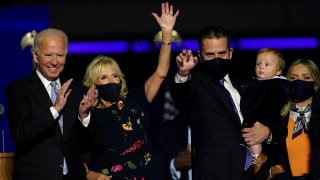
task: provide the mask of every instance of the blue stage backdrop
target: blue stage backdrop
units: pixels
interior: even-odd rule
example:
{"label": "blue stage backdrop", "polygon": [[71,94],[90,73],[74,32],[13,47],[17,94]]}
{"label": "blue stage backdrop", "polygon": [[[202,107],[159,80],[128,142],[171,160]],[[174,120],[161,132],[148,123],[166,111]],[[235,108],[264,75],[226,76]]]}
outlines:
{"label": "blue stage backdrop", "polygon": [[[5,87],[7,83],[31,72],[32,68],[32,59],[30,47],[26,48],[25,50],[21,50],[20,43],[21,39],[23,35],[32,30],[38,31],[48,27],[49,26],[48,7],[44,6],[25,6],[21,7],[17,6],[0,7],[0,31],[1,35],[0,46],[0,53],[1,55],[0,60],[1,64],[0,69],[0,103],[4,105],[4,113],[6,113],[7,105],[5,97]],[[4,139],[1,132],[1,145],[0,152],[14,152],[15,150],[14,144],[10,136],[8,128],[7,119],[3,113],[1,124],[1,130],[4,130]],[[4,142],[5,148],[2,147]]]}

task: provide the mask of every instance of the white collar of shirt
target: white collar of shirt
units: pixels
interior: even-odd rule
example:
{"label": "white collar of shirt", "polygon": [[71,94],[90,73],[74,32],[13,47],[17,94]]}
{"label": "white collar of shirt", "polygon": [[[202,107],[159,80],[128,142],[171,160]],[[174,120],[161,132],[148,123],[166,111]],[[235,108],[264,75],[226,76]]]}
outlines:
{"label": "white collar of shirt", "polygon": [[[287,78],[283,76],[275,76],[272,78],[270,79],[285,79],[286,81]],[[268,79],[264,79],[256,78],[259,80],[266,80]]]}
{"label": "white collar of shirt", "polygon": [[234,89],[235,89],[232,84],[230,78],[228,74],[224,77],[224,81],[228,83],[228,85],[232,87]]}
{"label": "white collar of shirt", "polygon": [[241,98],[239,93],[233,86],[230,79],[229,75],[227,74],[224,78],[224,86],[229,92],[234,102],[239,116],[242,124],[243,121],[243,117],[240,110],[240,102]]}
{"label": "white collar of shirt", "polygon": [[288,79],[286,77],[281,75],[282,76],[275,76],[274,79],[276,78],[281,79]]}
{"label": "white collar of shirt", "polygon": [[[294,123],[299,115],[299,113],[292,111],[290,111],[290,116],[294,121]],[[311,117],[311,114],[312,110],[309,112],[305,113],[305,118],[307,122],[309,122]],[[301,110],[303,110],[307,107],[305,106],[303,107],[297,107]]]}
{"label": "white collar of shirt", "polygon": [[[51,88],[50,84],[52,81],[47,80],[39,70],[40,69],[36,69],[36,72],[41,81],[46,89],[49,95],[50,97],[51,95]],[[61,86],[60,80],[59,78],[55,81],[57,82],[58,90]]]}

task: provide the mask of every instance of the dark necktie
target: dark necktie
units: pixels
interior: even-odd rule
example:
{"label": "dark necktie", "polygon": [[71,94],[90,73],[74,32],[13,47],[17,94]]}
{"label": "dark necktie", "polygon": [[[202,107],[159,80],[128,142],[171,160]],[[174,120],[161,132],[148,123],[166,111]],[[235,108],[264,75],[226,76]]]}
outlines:
{"label": "dark necktie", "polygon": [[237,116],[239,119],[240,122],[240,118],[239,113],[237,109],[234,101],[232,97],[230,92],[229,91],[225,86],[224,84],[225,80],[224,79],[220,79],[222,80],[219,80],[219,83],[228,91],[230,100],[231,100],[232,106],[237,115]]}
{"label": "dark necktie", "polygon": [[293,139],[302,134],[302,133],[303,128],[306,132],[308,129],[308,124],[305,117],[305,113],[311,112],[311,106],[310,104],[306,106],[304,110],[299,110],[299,108],[294,104],[291,109],[293,112],[297,112],[298,114],[298,116],[295,122],[294,127],[292,138]]}
{"label": "dark necktie", "polygon": [[[251,151],[247,145],[243,145],[246,150],[246,154],[245,165],[244,170],[248,170],[248,169],[253,163],[253,157]],[[240,121],[240,118],[238,110],[236,108],[235,104],[231,95],[229,91],[229,96],[234,110],[238,116],[238,117]],[[218,81],[220,82],[219,83],[226,89],[224,85],[224,81],[226,80],[222,79]]]}
{"label": "dark necktie", "polygon": [[[51,88],[51,100],[53,104],[55,103],[58,90],[57,83],[56,81],[52,81],[50,84]],[[63,116],[62,113],[59,117],[59,120],[58,120],[62,134],[63,134]],[[65,158],[63,158],[63,173],[64,175],[68,173],[68,171]]]}

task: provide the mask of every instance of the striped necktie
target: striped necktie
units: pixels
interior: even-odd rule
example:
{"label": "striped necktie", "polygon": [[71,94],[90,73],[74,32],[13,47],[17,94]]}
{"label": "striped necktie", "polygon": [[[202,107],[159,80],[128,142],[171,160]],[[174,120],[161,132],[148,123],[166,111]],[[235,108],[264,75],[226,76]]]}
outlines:
{"label": "striped necktie", "polygon": [[[58,90],[57,83],[56,81],[52,81],[50,84],[51,88],[51,100],[53,104],[55,103],[57,95]],[[59,125],[62,133],[63,135],[63,117],[62,113],[59,117],[59,121],[58,119]],[[65,176],[68,172],[68,170],[65,158],[63,158],[63,173]]]}
{"label": "striped necktie", "polygon": [[58,90],[56,81],[52,81],[50,84],[51,88],[51,100],[53,104],[55,103],[56,99],[57,92]]}
{"label": "striped necktie", "polygon": [[[55,103],[58,90],[57,82],[56,81],[52,81],[50,84],[51,88],[51,100],[53,104]],[[62,113],[59,117],[59,125],[62,133],[63,135],[63,117]]]}

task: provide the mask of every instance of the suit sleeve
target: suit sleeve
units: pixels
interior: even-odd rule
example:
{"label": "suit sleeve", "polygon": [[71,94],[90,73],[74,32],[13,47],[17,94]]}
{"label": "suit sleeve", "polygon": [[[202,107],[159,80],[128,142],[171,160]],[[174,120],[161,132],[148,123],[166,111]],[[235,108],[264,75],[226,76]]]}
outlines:
{"label": "suit sleeve", "polygon": [[174,101],[179,105],[184,106],[188,106],[189,103],[192,102],[192,98],[194,98],[195,91],[198,89],[193,87],[195,87],[194,83],[195,83],[193,79],[191,80],[189,80],[183,83],[178,83],[174,82],[174,78],[172,78],[173,80],[170,84],[170,93]]}
{"label": "suit sleeve", "polygon": [[46,105],[42,104],[37,104],[39,99],[37,96],[36,92],[27,92],[22,88],[16,85],[12,84],[12,85],[7,86],[6,93],[8,104],[8,108],[7,117],[10,128],[11,134],[16,144],[16,145],[27,144],[34,141],[41,141],[42,138],[48,137],[49,134],[55,132],[55,126],[57,122],[53,117],[50,110],[50,104]]}

